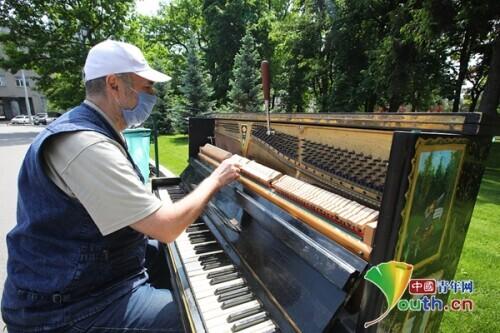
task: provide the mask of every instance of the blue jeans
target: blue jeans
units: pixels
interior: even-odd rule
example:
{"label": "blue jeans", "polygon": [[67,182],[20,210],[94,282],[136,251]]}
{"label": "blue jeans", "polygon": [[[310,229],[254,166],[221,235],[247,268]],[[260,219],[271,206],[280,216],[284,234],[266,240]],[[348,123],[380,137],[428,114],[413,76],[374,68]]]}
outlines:
{"label": "blue jeans", "polygon": [[[74,333],[87,332],[97,333],[139,332],[143,333],[154,332],[184,332],[176,302],[175,302],[169,289],[164,288],[170,288],[170,275],[165,255],[165,250],[159,242],[154,240],[149,240],[146,252],[146,265],[149,275],[148,283],[140,286],[111,304],[103,310],[75,323],[60,329],[52,330],[47,330],[32,328],[31,331],[42,332],[70,332]],[[7,332],[12,333],[20,333],[24,331],[8,327]],[[0,333],[3,333],[1,326]]]}
{"label": "blue jeans", "polygon": [[72,327],[71,332],[91,332],[95,333],[100,332],[104,333],[131,332],[183,332],[178,310],[170,291],[166,289],[157,289],[152,287],[149,283],[140,287],[130,294],[116,302],[105,310],[91,317],[81,321]]}
{"label": "blue jeans", "polygon": [[149,275],[149,283],[140,287],[130,294],[116,302],[105,310],[91,317],[81,321],[74,325],[71,332],[107,332],[111,333],[124,332],[183,332],[182,326],[177,306],[169,289],[156,289],[159,288],[171,288],[170,283],[170,274],[168,268],[165,249],[157,240],[148,240],[148,245],[146,251],[146,265]]}

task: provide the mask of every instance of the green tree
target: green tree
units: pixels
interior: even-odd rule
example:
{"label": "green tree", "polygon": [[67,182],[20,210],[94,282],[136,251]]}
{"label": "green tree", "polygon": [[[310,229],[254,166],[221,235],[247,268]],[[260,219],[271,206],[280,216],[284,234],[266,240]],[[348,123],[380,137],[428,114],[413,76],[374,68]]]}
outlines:
{"label": "green tree", "polygon": [[182,78],[182,85],[180,89],[183,95],[183,99],[180,105],[177,106],[174,111],[174,126],[177,131],[181,133],[187,133],[188,127],[188,118],[203,114],[211,111],[212,105],[211,99],[212,91],[208,83],[209,79],[208,75],[203,69],[202,64],[197,53],[198,49],[194,40],[192,40],[188,46],[186,70],[185,68]]}
{"label": "green tree", "polygon": [[492,55],[491,54],[490,71],[485,86],[483,97],[480,104],[479,111],[485,113],[494,115],[498,115],[498,108],[500,100],[500,27],[497,27],[494,36]]}
{"label": "green tree", "polygon": [[437,24],[430,15],[425,1],[408,1],[403,3],[390,1],[375,2],[366,0],[349,2],[338,1],[332,27],[334,78],[331,100],[334,109],[345,110],[346,104],[351,111],[362,110],[371,112],[377,104],[395,112],[404,104],[411,104],[413,111],[424,111],[442,97],[449,94],[449,68],[445,51],[449,45],[435,28]]}
{"label": "green tree", "polygon": [[241,47],[234,60],[233,77],[230,82],[231,89],[229,95],[231,102],[235,112],[257,112],[262,111],[261,104],[261,89],[259,69],[259,55],[255,48],[255,42],[250,32],[247,32],[241,41]]}
{"label": "green tree", "polygon": [[164,43],[160,42],[155,38],[152,38],[150,33],[152,24],[155,20],[155,17],[138,15],[132,17],[128,24],[129,29],[127,35],[128,41],[139,47],[143,52],[150,66],[172,77],[172,80],[167,83],[156,83],[155,86],[157,101],[153,110],[152,115],[145,124],[144,126],[153,129],[153,118],[156,122],[159,133],[164,134],[170,134],[174,131],[172,123],[172,113],[173,101],[176,100],[175,91],[172,87],[172,81],[175,86],[178,79],[172,59],[172,52]]}
{"label": "green tree", "polygon": [[315,56],[316,42],[320,36],[315,35],[315,26],[311,23],[314,19],[305,13],[301,13],[297,8],[292,7],[289,13],[280,21],[274,22],[270,35],[271,41],[276,44],[274,57],[270,60],[273,77],[273,81],[274,90],[278,92],[280,100],[287,112],[304,112],[312,94],[311,83],[308,78],[316,76],[312,70],[311,63]]}
{"label": "green tree", "polygon": [[150,118],[149,117],[144,126],[148,128],[153,129],[153,121],[157,121],[156,122],[157,129],[159,134],[172,134],[174,130],[172,122],[172,105],[171,100],[169,97],[169,93],[168,84],[161,84],[156,87],[157,102],[155,105]]}
{"label": "green tree", "polygon": [[194,39],[200,49],[204,47],[205,43],[202,36],[201,31],[203,25],[202,8],[203,0],[174,0],[170,2],[162,5],[158,16],[148,17],[144,23],[145,29],[144,35],[148,43],[161,45],[166,51],[165,68],[172,77],[172,94],[175,96],[182,96],[182,92],[178,89],[182,84],[182,80],[183,70],[186,64],[186,54],[191,39]]}
{"label": "green tree", "polygon": [[[382,39],[386,33],[384,29],[385,24],[384,17],[386,9],[376,6],[368,1],[335,1],[331,28],[328,34],[331,44],[330,48],[333,55],[333,80],[330,98],[331,111],[348,112],[364,111],[369,112],[373,111],[380,98],[383,89],[377,90],[378,76],[369,72],[369,65],[377,59],[372,53],[382,41]],[[375,67],[379,70],[380,63]]]}
{"label": "green tree", "polygon": [[247,28],[256,24],[261,16],[262,10],[264,2],[255,0],[234,0],[230,1],[222,0],[204,0],[203,9],[204,24],[203,29],[203,35],[206,43],[205,54],[207,67],[212,77],[212,84],[214,88],[214,97],[220,103],[225,103],[228,99],[227,93],[229,89],[229,81],[233,65],[234,58],[240,47],[240,41],[244,34]]}
{"label": "green tree", "polygon": [[88,50],[95,44],[109,38],[122,39],[126,36],[130,10],[133,6],[134,0],[122,0],[110,2],[90,0],[70,1],[42,0],[6,0],[0,2],[0,27],[6,28],[6,33],[0,33],[0,40],[5,56],[0,62],[0,67],[15,72],[22,68],[28,68],[34,70],[39,76],[37,84],[38,89],[46,95],[52,104],[63,110],[80,103],[84,96],[84,90],[82,82],[82,70]]}

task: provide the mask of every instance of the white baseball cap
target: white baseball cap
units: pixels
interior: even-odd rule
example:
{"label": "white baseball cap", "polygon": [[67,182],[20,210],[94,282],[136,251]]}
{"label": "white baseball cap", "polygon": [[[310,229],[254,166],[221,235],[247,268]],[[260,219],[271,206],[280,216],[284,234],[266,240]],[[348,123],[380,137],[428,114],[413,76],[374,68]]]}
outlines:
{"label": "white baseball cap", "polygon": [[106,40],[92,47],[88,53],[84,67],[84,82],[112,74],[127,73],[134,73],[148,80],[155,82],[162,82],[169,81],[171,77],[153,69],[150,67],[139,48],[131,44],[112,40]]}

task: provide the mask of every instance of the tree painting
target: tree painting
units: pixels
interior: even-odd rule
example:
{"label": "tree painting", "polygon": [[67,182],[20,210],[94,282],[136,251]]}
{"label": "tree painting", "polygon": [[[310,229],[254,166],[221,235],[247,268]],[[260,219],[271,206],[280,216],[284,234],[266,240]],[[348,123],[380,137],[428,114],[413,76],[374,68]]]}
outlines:
{"label": "tree painting", "polygon": [[416,182],[406,232],[407,241],[403,253],[402,260],[415,265],[439,255],[442,239],[451,205],[462,158],[463,150],[455,149],[424,151],[420,153],[417,166]]}

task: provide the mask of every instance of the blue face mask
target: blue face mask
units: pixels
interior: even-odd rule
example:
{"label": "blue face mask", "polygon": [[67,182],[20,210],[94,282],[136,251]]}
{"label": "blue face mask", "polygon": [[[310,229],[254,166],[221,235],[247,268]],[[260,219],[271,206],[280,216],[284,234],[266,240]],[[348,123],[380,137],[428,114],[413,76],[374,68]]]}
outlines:
{"label": "blue face mask", "polygon": [[122,112],[123,117],[128,128],[135,126],[140,125],[148,119],[157,100],[157,96],[142,92],[135,92],[138,93],[138,101],[136,106],[132,109],[123,109]]}

